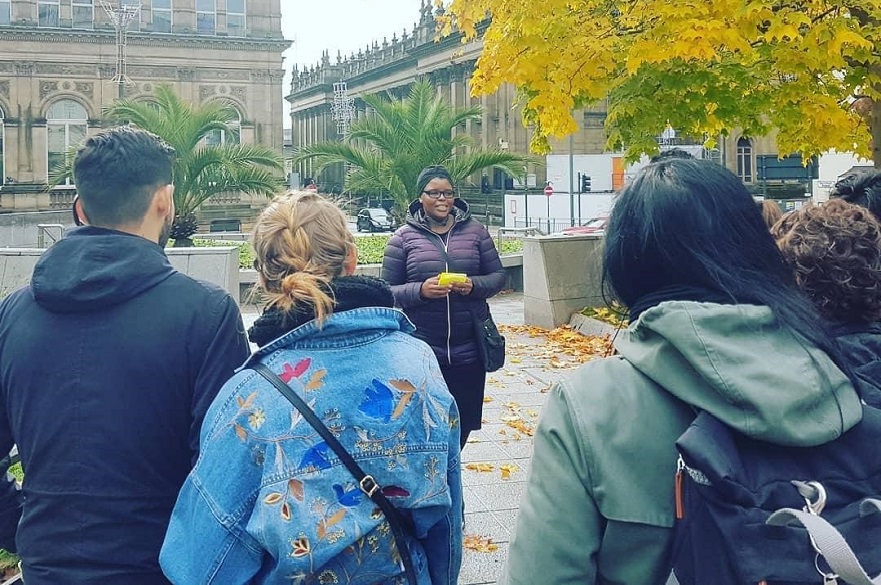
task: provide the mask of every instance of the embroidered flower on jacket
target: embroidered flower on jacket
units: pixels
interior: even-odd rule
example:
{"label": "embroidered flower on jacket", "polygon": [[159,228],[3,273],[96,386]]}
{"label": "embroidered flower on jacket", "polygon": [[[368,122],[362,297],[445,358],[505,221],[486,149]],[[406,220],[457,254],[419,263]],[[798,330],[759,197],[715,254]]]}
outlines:
{"label": "embroidered flower on jacket", "polygon": [[251,413],[248,418],[248,423],[251,428],[256,431],[263,425],[266,419],[265,412],[259,408],[255,408]]}

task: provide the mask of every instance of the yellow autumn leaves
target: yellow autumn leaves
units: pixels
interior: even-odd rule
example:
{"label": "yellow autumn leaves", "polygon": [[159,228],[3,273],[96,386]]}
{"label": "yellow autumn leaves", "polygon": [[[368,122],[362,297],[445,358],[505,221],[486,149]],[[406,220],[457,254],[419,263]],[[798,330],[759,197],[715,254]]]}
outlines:
{"label": "yellow autumn leaves", "polygon": [[[488,462],[473,462],[465,465],[465,468],[472,471],[483,472],[494,472],[496,468],[496,465]],[[505,480],[509,480],[512,474],[519,471],[519,466],[512,464],[503,464],[498,466],[501,475],[501,479]]]}
{"label": "yellow autumn leaves", "polygon": [[478,24],[493,16],[481,39],[484,47],[471,84],[475,94],[490,94],[507,82],[521,89],[524,121],[534,126],[533,150],[547,153],[550,137],[562,137],[578,129],[572,109],[608,100],[607,134],[610,148],[625,147],[631,160],[643,151],[657,149],[655,138],[670,124],[681,134],[714,139],[722,132],[740,131],[753,136],[775,130],[779,152],[814,155],[832,148],[868,155],[869,143],[866,120],[849,106],[859,94],[881,99],[881,3],[874,0],[799,0],[783,3],[773,0],[651,0],[611,3],[604,0],[545,0],[540,7],[528,0],[437,0],[447,9],[439,24],[441,36],[461,29],[467,42],[477,37]]}

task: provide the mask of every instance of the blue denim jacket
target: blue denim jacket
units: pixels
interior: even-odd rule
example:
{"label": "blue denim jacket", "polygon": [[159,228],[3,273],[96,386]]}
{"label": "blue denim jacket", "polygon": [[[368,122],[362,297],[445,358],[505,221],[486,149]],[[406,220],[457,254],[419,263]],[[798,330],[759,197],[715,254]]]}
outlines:
{"label": "blue denim jacket", "polygon": [[390,500],[415,527],[408,543],[420,584],[456,584],[462,556],[462,495],[460,469],[458,413],[430,347],[410,335],[414,327],[400,311],[379,307],[366,307],[332,314],[320,329],[312,320],[258,350],[222,389],[207,414],[201,435],[201,456],[179,495],[160,557],[162,569],[174,584],[369,584],[406,582],[391,532],[381,512],[357,486],[352,476],[322,439],[282,395],[248,366],[258,360],[268,366],[304,398],[367,474],[374,476]]}

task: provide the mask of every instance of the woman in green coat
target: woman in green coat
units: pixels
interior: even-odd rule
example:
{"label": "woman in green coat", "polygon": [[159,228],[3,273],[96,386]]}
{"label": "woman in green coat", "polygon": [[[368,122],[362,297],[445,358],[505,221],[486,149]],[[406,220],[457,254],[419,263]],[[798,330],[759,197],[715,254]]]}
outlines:
{"label": "woman in green coat", "polygon": [[551,391],[537,431],[530,474],[508,555],[509,561],[502,582],[513,585],[550,584],[664,584],[670,572],[670,548],[674,518],[675,441],[702,409],[748,436],[778,444],[808,446],[829,442],[856,424],[861,416],[860,402],[848,375],[842,372],[840,354],[811,303],[799,291],[752,198],[738,178],[724,168],[706,161],[673,159],[649,165],[618,195],[605,242],[605,278],[618,299],[630,309],[631,325],[617,337],[616,356],[587,363]]}

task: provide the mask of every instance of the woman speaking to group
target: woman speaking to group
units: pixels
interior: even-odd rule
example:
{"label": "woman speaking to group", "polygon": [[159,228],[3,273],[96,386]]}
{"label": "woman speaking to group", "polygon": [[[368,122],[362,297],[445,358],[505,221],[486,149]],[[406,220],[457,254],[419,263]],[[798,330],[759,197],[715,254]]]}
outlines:
{"label": "woman speaking to group", "polygon": [[[444,167],[432,166],[424,169],[417,179],[417,199],[409,205],[406,224],[397,231],[387,245],[382,270],[382,278],[390,284],[396,303],[417,327],[415,335],[429,344],[437,356],[443,376],[458,406],[461,419],[460,443],[464,448],[470,432],[480,428],[486,372],[479,350],[475,321],[483,323],[489,316],[488,300],[504,287],[505,275],[498,253],[486,227],[471,217],[467,202],[456,197],[452,178]],[[439,276],[446,271],[466,275],[461,282],[446,283]]]}

